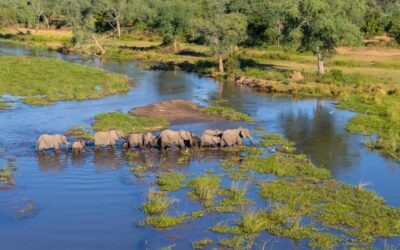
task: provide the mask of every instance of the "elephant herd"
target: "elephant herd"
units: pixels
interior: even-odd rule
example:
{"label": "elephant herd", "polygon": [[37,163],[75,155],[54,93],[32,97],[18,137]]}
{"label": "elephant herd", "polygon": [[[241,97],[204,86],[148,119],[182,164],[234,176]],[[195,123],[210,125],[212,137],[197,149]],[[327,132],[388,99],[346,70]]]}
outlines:
{"label": "elephant herd", "polygon": [[[200,137],[191,131],[183,130],[176,131],[168,129],[164,130],[157,136],[149,132],[145,133],[135,133],[127,135],[123,132],[119,130],[103,131],[95,133],[92,140],[94,143],[95,150],[97,150],[104,146],[115,147],[116,142],[120,139],[125,139],[121,147],[125,149],[132,149],[137,148],[141,150],[143,149],[158,148],[162,151],[175,146],[181,149],[185,148],[206,147],[210,148],[225,147],[233,147],[243,145],[243,139],[246,137],[253,146],[252,137],[248,129],[240,127],[235,129],[221,130],[205,130]],[[66,136],[57,134],[53,135],[43,134],[37,139],[36,148],[39,153],[43,152],[47,149],[54,149],[56,152],[60,150],[60,145],[64,144],[66,149],[68,149],[68,142]],[[73,141],[71,148],[73,153],[78,153],[82,152],[88,142],[82,140]]]}

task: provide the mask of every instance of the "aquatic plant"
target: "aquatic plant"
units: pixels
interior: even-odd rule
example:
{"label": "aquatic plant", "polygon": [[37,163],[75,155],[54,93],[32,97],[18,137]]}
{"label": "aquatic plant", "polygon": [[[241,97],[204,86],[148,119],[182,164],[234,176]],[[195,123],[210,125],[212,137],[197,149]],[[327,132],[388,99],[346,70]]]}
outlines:
{"label": "aquatic plant", "polygon": [[183,181],[184,183],[186,176],[180,173],[170,172],[166,172],[168,173],[163,173],[159,175],[158,174],[157,183],[162,191],[175,191],[183,187]]}
{"label": "aquatic plant", "polygon": [[127,133],[136,133],[148,131],[155,131],[159,130],[168,126],[168,122],[166,120],[158,118],[136,117],[126,114],[119,112],[111,112],[99,114],[95,116],[95,121],[92,126],[94,131],[103,131],[115,129],[121,130]]}
{"label": "aquatic plant", "polygon": [[208,245],[209,245],[213,243],[213,240],[209,239],[204,239],[200,240],[197,241],[193,242],[192,241],[192,245],[193,249],[197,250],[201,250],[202,249]]}
{"label": "aquatic plant", "polygon": [[151,191],[147,193],[147,201],[143,204],[143,208],[144,212],[150,215],[161,214],[165,212],[167,210],[171,203],[170,199],[168,199],[165,192]]}
{"label": "aquatic plant", "polygon": [[289,141],[282,136],[283,135],[273,134],[266,134],[261,137],[260,144],[263,147],[273,147],[274,150],[278,150],[279,152],[290,153],[295,152],[294,143]]}
{"label": "aquatic plant", "polygon": [[239,146],[235,147],[226,147],[221,149],[225,152],[238,153],[245,153],[251,155],[260,155],[264,154],[263,150],[260,148],[252,147],[242,146]]}
{"label": "aquatic plant", "polygon": [[129,88],[127,76],[107,72],[100,69],[83,65],[72,63],[57,59],[49,58],[42,58],[23,56],[10,56],[0,55],[0,68],[3,69],[0,73],[0,94],[8,94],[25,97],[21,101],[33,105],[46,105],[63,100],[73,100],[96,99],[106,96],[127,92]]}
{"label": "aquatic plant", "polygon": [[252,118],[248,116],[249,115],[237,111],[232,108],[224,106],[217,106],[211,105],[213,106],[209,106],[203,109],[204,112],[216,115],[219,115],[227,119],[232,120],[242,120],[248,122],[253,122],[256,120]]}
{"label": "aquatic plant", "polygon": [[148,225],[159,229],[164,229],[175,226],[179,224],[184,222],[187,218],[187,216],[185,215],[181,215],[176,217],[164,215],[159,215],[161,216],[153,216],[147,217],[143,220],[142,224],[144,225]]}
{"label": "aquatic plant", "polygon": [[228,196],[222,200],[218,205],[221,206],[234,206],[247,204],[252,202],[250,199],[246,198],[247,189],[247,185],[240,186],[240,185],[234,182],[232,182],[231,187],[221,192],[223,196]]}
{"label": "aquatic plant", "polygon": [[7,165],[2,168],[0,168],[0,189],[8,189],[6,188],[15,184],[14,180],[14,176],[16,169],[16,168],[12,162],[8,162]]}
{"label": "aquatic plant", "polygon": [[9,104],[5,103],[4,102],[4,101],[0,99],[0,110],[4,110],[9,108],[11,106]]}
{"label": "aquatic plant", "polygon": [[194,178],[188,181],[187,186],[193,190],[188,192],[188,197],[192,199],[199,200],[203,201],[205,207],[211,207],[216,193],[220,187],[220,177],[218,176],[205,175]]}

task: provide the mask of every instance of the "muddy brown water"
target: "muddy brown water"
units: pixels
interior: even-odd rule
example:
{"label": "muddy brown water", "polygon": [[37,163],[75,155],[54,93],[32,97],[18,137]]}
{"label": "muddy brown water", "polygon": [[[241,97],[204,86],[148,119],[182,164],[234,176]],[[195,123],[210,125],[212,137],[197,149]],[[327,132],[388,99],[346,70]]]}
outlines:
{"label": "muddy brown water", "polygon": [[[207,238],[217,240],[225,237],[211,233],[208,228],[221,220],[232,221],[238,218],[236,214],[208,215],[203,218],[166,230],[159,230],[137,226],[145,215],[140,208],[149,189],[156,189],[154,182],[157,170],[170,168],[186,174],[197,175],[215,167],[221,158],[227,157],[223,153],[213,151],[181,161],[177,152],[169,152],[167,156],[162,156],[156,151],[142,155],[136,161],[151,168],[145,180],[137,179],[130,170],[130,162],[121,150],[95,152],[90,148],[81,156],[66,154],[38,156],[35,152],[35,138],[42,133],[61,133],[74,125],[90,125],[95,114],[111,111],[127,112],[132,108],[170,99],[186,99],[204,105],[204,100],[219,97],[227,100],[226,104],[257,119],[255,124],[223,121],[175,125],[171,128],[189,129],[198,133],[207,128],[225,129],[240,126],[247,126],[254,132],[256,128],[265,127],[267,132],[279,133],[294,141],[299,152],[307,154],[315,164],[324,166],[331,171],[336,179],[349,184],[370,183],[365,188],[373,190],[386,199],[389,205],[400,207],[400,164],[368,150],[361,144],[365,137],[347,132],[344,125],[354,113],[343,110],[337,110],[331,101],[325,100],[319,102],[315,99],[299,100],[288,98],[277,98],[254,92],[247,88],[228,83],[219,83],[211,79],[193,74],[177,71],[148,71],[138,69],[133,61],[117,61],[83,60],[77,55],[64,55],[44,50],[34,50],[0,42],[0,53],[5,54],[52,57],[102,68],[111,71],[129,75],[137,83],[127,94],[112,96],[97,100],[59,102],[51,106],[35,107],[16,102],[10,110],[0,112],[0,164],[5,165],[8,159],[16,159],[15,165],[18,169],[15,179],[17,185],[11,190],[0,190],[0,249],[159,249],[170,245],[177,249],[190,249],[192,241]],[[267,249],[307,248],[307,241],[298,242],[261,233],[259,243],[267,242]],[[170,210],[170,214],[189,213],[200,208],[198,203],[185,199],[185,189],[170,194],[177,201]],[[400,246],[399,237],[385,241],[381,238],[374,245],[382,249],[385,244]],[[265,201],[257,199],[257,188],[248,189],[248,197],[256,200],[259,206],[266,206]],[[224,178],[224,183],[229,185],[230,181]],[[10,95],[4,99],[16,99]]]}

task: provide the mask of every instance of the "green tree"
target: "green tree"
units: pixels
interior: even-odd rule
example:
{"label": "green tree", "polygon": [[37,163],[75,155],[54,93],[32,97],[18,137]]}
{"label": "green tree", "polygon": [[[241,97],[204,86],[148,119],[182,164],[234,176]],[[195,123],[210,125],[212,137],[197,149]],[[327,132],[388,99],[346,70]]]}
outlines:
{"label": "green tree", "polygon": [[218,59],[218,64],[219,70],[222,74],[224,71],[224,56],[231,50],[232,46],[238,45],[245,40],[246,36],[247,21],[244,15],[239,13],[227,13],[229,14],[221,13],[223,14],[218,14],[212,18],[203,21],[200,26],[198,26],[200,33],[204,38],[211,49],[214,55],[216,55]]}
{"label": "green tree", "polygon": [[324,56],[334,53],[335,49],[338,45],[353,45],[361,43],[362,39],[360,31],[360,23],[365,10],[365,2],[362,0],[357,1],[335,0],[328,1],[320,0],[283,0],[281,4],[286,4],[289,8],[283,8],[283,17],[284,41],[288,44],[296,47],[302,51],[313,51],[317,57],[319,74],[324,74]]}
{"label": "green tree", "polygon": [[136,4],[134,0],[101,0],[95,2],[97,8],[97,12],[104,14],[105,20],[110,27],[116,32],[118,37],[122,36],[121,35],[121,23],[127,23],[132,13],[131,7]]}
{"label": "green tree", "polygon": [[174,53],[178,52],[178,41],[177,43],[178,36],[182,36],[187,34],[190,32],[191,24],[191,18],[193,14],[193,8],[192,4],[188,1],[184,0],[172,0],[168,1],[153,1],[152,5],[156,10],[156,14],[152,20],[152,26],[154,30],[162,36],[165,44],[173,44]]}

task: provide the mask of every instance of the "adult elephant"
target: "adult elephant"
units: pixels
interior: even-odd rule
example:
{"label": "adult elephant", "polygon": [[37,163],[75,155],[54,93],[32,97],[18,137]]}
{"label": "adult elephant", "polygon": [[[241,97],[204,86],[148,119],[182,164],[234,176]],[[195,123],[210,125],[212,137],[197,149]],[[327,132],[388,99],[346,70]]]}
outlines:
{"label": "adult elephant", "polygon": [[217,136],[210,135],[206,134],[203,134],[200,139],[200,146],[203,147],[219,147],[221,144],[221,137]]}
{"label": "adult elephant", "polygon": [[252,138],[250,133],[248,129],[240,127],[239,128],[226,130],[223,133],[221,138],[221,142],[222,146],[232,147],[237,146],[243,145],[243,138],[248,138],[249,142],[253,145]]}
{"label": "adult elephant", "polygon": [[149,132],[145,133],[135,133],[128,136],[127,143],[128,143],[127,146],[129,148],[133,148],[137,147],[141,149],[146,148],[151,148],[155,142],[156,140],[156,136]]}
{"label": "adult elephant", "polygon": [[42,134],[42,135],[38,137],[36,144],[36,150],[40,153],[47,149],[54,149],[55,152],[58,152],[60,148],[60,144],[64,144],[67,150],[68,146],[68,142],[66,136],[58,134],[51,135],[47,134]]}
{"label": "adult elephant", "polygon": [[171,130],[163,130],[160,134],[159,138],[159,142],[162,150],[166,149],[168,147],[173,147],[171,146],[176,145],[181,149],[185,147],[185,146],[192,147],[195,145],[193,138],[196,136],[193,132],[184,130],[175,131]]}
{"label": "adult elephant", "polygon": [[152,148],[155,143],[157,139],[157,137],[151,133],[149,132],[148,132],[143,135],[143,147],[146,148]]}
{"label": "adult elephant", "polygon": [[107,146],[114,147],[117,140],[123,137],[125,137],[125,133],[123,131],[119,130],[111,130],[109,131],[104,131],[96,132],[93,138],[95,146],[95,150],[102,146]]}
{"label": "adult elephant", "polygon": [[216,129],[214,130],[209,129],[204,131],[203,132],[202,136],[206,135],[210,136],[214,136],[221,137],[223,133],[223,131],[221,130]]}

